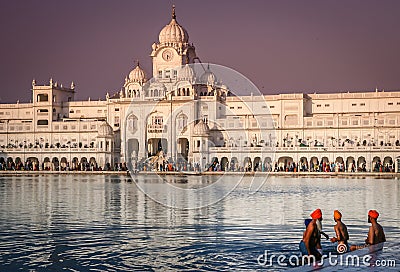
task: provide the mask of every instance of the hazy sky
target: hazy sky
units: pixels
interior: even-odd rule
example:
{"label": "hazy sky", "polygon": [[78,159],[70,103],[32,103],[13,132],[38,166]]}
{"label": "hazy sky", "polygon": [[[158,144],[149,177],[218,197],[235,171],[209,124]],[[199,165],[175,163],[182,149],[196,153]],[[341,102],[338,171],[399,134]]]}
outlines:
{"label": "hazy sky", "polygon": [[204,0],[199,1],[177,0],[173,1],[77,0],[42,0],[38,1],[0,0],[0,102],[30,101],[31,97],[31,82],[34,77],[39,85],[47,84],[50,77],[66,86],[75,81],[78,99],[104,99],[106,92],[112,93],[121,89],[125,77],[134,66],[134,60],[139,59],[147,74],[151,76],[151,44],[158,40],[159,31],[171,20],[171,4],[176,4],[177,21],[189,32],[189,41],[194,43],[197,54],[203,62],[217,63],[235,69],[249,78],[265,93],[296,92],[326,92],[372,90],[376,87],[388,90],[400,90],[400,1],[394,0],[372,1],[368,0],[352,1],[254,1],[226,1]]}

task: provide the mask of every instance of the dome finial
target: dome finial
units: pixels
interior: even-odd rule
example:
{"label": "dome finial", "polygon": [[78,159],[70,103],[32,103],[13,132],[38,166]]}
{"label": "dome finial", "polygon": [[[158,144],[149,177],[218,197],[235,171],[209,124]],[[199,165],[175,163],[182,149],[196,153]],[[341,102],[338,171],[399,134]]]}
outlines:
{"label": "dome finial", "polygon": [[135,65],[139,67],[140,65],[140,64],[138,59],[136,59],[136,61],[137,65]]}
{"label": "dome finial", "polygon": [[172,8],[172,19],[176,19],[175,9],[175,5],[173,3]]}

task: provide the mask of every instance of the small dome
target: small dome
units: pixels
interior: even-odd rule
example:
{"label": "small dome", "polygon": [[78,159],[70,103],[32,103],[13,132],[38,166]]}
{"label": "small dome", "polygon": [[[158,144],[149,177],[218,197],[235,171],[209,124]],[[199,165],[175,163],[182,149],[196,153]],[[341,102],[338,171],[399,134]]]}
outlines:
{"label": "small dome", "polygon": [[176,19],[175,10],[175,6],[173,6],[172,13],[172,18],[169,24],[164,27],[161,31],[159,35],[159,41],[161,44],[168,43],[188,43],[189,36],[186,30],[181,26],[177,23]]}
{"label": "small dome", "polygon": [[202,74],[200,78],[200,82],[201,84],[214,85],[217,80],[216,76],[215,75],[210,69],[209,65],[208,64],[207,70]]}
{"label": "small dome", "polygon": [[193,134],[199,136],[207,136],[209,133],[209,128],[207,124],[202,120],[201,120],[194,126],[193,130]]}
{"label": "small dome", "polygon": [[138,62],[136,67],[129,73],[129,80],[132,82],[137,82],[142,83],[146,81],[146,76],[144,70],[140,67],[139,62]]}
{"label": "small dome", "polygon": [[98,136],[112,136],[113,134],[113,130],[111,126],[106,122],[105,121],[101,123],[98,128]]}
{"label": "small dome", "polygon": [[185,80],[192,81],[195,75],[193,70],[191,66],[187,64],[186,64],[178,70],[178,72],[177,76],[178,80]]}

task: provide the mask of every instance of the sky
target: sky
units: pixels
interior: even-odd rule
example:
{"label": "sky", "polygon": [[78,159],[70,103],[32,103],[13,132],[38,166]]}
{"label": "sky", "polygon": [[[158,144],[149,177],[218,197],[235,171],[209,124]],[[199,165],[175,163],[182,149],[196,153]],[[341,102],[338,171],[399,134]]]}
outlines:
{"label": "sky", "polygon": [[196,1],[182,0],[145,0],[141,1],[131,0],[42,0],[38,1],[18,0],[0,0],[0,103],[30,102],[31,98],[31,83],[34,78],[38,85],[48,84],[50,78],[67,87],[73,80],[76,86],[76,100],[105,99],[106,92],[115,93],[121,89],[125,77],[135,65],[134,61],[139,60],[147,75],[151,75],[151,44],[158,40],[159,31],[171,20],[171,5],[176,4],[177,21],[189,32],[189,39],[196,47],[196,52],[202,61],[223,65],[236,70],[250,79],[264,94],[295,93],[319,93],[376,90],[400,90],[400,1],[394,0],[305,1],[209,0]]}

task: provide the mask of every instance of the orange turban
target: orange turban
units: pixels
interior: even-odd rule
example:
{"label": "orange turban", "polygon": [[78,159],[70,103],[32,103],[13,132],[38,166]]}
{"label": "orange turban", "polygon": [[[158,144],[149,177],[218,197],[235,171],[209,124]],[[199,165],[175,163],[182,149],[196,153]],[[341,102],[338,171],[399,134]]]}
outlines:
{"label": "orange turban", "polygon": [[338,210],[334,210],[334,219],[337,220],[341,219],[342,215]]}
{"label": "orange turban", "polygon": [[315,211],[310,214],[311,218],[314,219],[321,219],[322,217],[322,211],[320,209],[316,209]]}
{"label": "orange turban", "polygon": [[372,218],[377,219],[379,217],[379,213],[375,210],[370,210],[368,213],[368,215]]}

